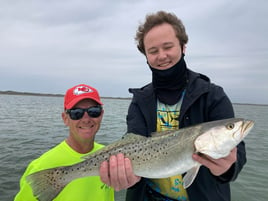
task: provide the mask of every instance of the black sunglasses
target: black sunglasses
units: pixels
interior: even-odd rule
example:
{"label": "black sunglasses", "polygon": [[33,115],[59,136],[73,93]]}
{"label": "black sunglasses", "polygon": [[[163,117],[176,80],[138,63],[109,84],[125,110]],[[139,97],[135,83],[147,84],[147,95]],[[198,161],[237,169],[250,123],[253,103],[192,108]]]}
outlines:
{"label": "black sunglasses", "polygon": [[93,118],[96,118],[100,116],[102,112],[102,106],[100,105],[96,105],[98,106],[93,106],[85,109],[79,108],[72,109],[68,109],[67,108],[66,113],[69,114],[70,118],[73,120],[78,120],[82,118],[85,112],[87,112],[88,115]]}

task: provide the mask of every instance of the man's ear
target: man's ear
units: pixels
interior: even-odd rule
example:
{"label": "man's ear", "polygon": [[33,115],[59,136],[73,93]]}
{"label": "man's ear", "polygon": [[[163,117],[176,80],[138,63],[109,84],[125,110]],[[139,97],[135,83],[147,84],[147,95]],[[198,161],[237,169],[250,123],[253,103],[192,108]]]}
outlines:
{"label": "man's ear", "polygon": [[186,45],[183,45],[182,49],[182,53],[185,54],[186,52]]}
{"label": "man's ear", "polygon": [[68,114],[66,112],[62,112],[62,119],[65,125],[68,126],[69,125],[69,121]]}

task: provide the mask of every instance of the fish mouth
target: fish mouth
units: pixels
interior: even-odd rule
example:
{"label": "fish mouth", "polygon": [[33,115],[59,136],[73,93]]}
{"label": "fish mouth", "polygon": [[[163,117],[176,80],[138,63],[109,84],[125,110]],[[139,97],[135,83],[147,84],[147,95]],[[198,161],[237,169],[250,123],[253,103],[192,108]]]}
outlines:
{"label": "fish mouth", "polygon": [[248,132],[249,134],[249,131],[253,128],[254,124],[254,122],[250,120],[245,120],[243,121],[242,130],[241,129],[242,133],[244,133],[245,136]]}

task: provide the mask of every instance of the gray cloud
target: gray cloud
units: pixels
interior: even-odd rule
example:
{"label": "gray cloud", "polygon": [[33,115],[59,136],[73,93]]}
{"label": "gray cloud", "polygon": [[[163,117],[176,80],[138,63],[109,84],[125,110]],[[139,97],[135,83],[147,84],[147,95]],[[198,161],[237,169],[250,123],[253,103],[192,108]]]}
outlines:
{"label": "gray cloud", "polygon": [[188,1],[122,1],[113,2],[106,0],[94,2],[80,0],[76,1],[48,1],[37,0],[33,1],[0,1],[0,24],[1,28],[0,37],[0,90],[12,90],[51,93],[64,93],[67,88],[74,84],[81,83],[88,83],[98,88],[102,96],[127,97],[131,95],[127,93],[129,87],[139,87],[151,81],[151,75],[143,55],[138,52],[135,46],[134,37],[138,24],[142,21],[147,13],[164,10],[174,13],[183,20],[190,39],[187,47],[186,58],[189,68],[208,75],[214,83],[221,85],[229,95],[233,102],[254,103],[268,103],[267,59],[268,47],[266,37],[268,33],[267,18],[268,2],[261,0],[257,2],[224,0],[220,1],[207,0],[198,2],[192,0]]}

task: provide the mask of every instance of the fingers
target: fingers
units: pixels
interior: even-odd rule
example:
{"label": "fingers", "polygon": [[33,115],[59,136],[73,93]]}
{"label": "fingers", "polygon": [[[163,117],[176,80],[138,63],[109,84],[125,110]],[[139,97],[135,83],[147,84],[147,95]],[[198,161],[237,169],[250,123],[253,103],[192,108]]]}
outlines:
{"label": "fingers", "polygon": [[140,176],[136,176],[133,171],[132,165],[130,159],[126,158],[124,159],[125,161],[126,176],[128,180],[128,184],[127,188],[132,186],[138,182],[138,180],[139,182],[141,178]]}
{"label": "fingers", "polygon": [[[120,166],[119,168],[118,164],[122,165],[122,162],[118,161],[117,156],[111,156],[109,162],[109,170],[110,182],[110,186],[111,186],[117,191],[121,190],[120,185],[121,187],[120,183],[120,179],[119,181],[118,175],[120,175]],[[120,156],[119,159],[120,161]]]}
{"label": "fingers", "polygon": [[[117,157],[113,155],[113,156],[110,157],[109,162],[107,161],[102,162],[100,168],[100,172],[99,170],[101,181],[109,186],[113,187],[116,191],[119,191],[120,189],[120,182],[118,178],[118,166]],[[119,164],[120,164],[122,165],[123,164],[119,162]]]}
{"label": "fingers", "polygon": [[213,175],[217,176],[221,175],[221,168],[218,164],[219,161],[217,161],[207,157],[208,156],[203,156],[195,154],[192,155],[194,156],[192,156],[194,160],[195,160],[201,164],[209,169],[210,169],[210,171]]}
{"label": "fingers", "polygon": [[101,163],[100,170],[100,175],[101,181],[109,186],[111,186],[109,174],[109,166],[107,161],[105,161]]}
{"label": "fingers", "polygon": [[110,175],[111,187],[112,185],[117,192],[126,186],[127,186],[127,180],[125,172],[124,156],[123,154],[119,154],[116,156],[111,156],[110,159],[109,163],[110,167],[109,166]]}
{"label": "fingers", "polygon": [[237,147],[236,147],[232,150],[231,151],[229,155],[229,159],[230,161],[234,161],[234,163],[237,159]]}
{"label": "fingers", "polygon": [[117,165],[118,169],[117,171],[118,181],[120,186],[127,186],[128,184],[128,179],[126,174],[125,165],[125,159],[123,154],[118,154],[117,156],[117,160],[118,164],[117,162],[118,167]]}
{"label": "fingers", "polygon": [[221,175],[227,171],[237,159],[237,148],[235,147],[230,153],[228,156],[222,158],[216,159],[214,159],[206,155],[203,155],[193,154],[192,158],[209,169],[213,175],[217,176]]}
{"label": "fingers", "polygon": [[131,162],[128,158],[125,158],[123,154],[118,154],[118,155],[110,157],[109,162],[106,161],[101,164],[100,171],[100,177],[102,181],[103,182],[112,187],[117,191],[128,188],[136,183],[140,180],[140,177],[139,177],[135,175],[134,174]]}

